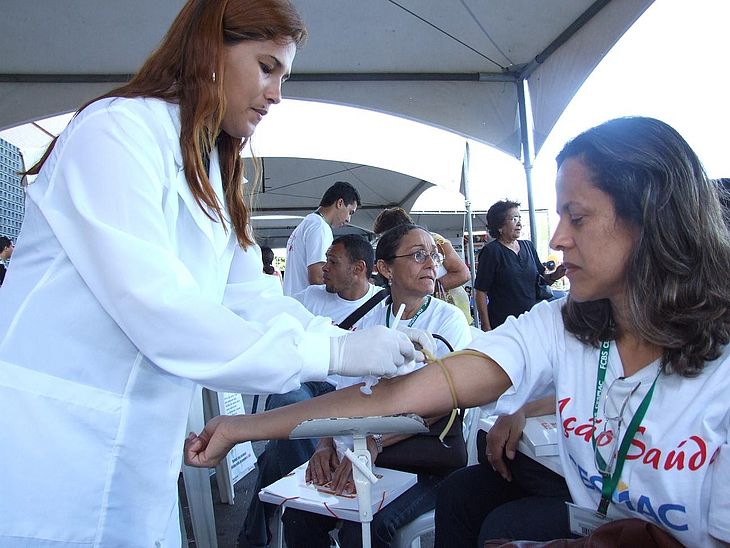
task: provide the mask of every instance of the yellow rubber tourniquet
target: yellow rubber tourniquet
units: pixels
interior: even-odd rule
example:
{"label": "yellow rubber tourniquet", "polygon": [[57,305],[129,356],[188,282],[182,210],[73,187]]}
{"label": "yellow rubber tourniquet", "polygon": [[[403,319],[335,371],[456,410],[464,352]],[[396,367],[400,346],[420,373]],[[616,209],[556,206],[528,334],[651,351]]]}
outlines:
{"label": "yellow rubber tourniquet", "polygon": [[459,405],[455,387],[449,371],[442,359],[462,355],[467,355],[479,357],[485,357],[483,353],[473,350],[462,350],[450,353],[440,358],[435,357],[429,351],[423,350],[424,354],[427,359],[427,363],[435,363],[439,365],[444,374],[452,396],[452,410],[448,421],[444,429],[438,437],[441,443],[445,445],[444,441],[445,437],[451,428],[458,412]]}

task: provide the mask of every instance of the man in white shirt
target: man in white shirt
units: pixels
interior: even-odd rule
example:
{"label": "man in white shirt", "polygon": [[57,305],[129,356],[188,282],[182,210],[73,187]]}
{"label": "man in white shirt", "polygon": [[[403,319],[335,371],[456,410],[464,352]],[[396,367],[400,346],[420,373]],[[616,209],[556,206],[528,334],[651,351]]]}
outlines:
{"label": "man in white shirt", "polygon": [[[359,235],[346,235],[336,238],[326,252],[326,261],[322,268],[324,285],[311,285],[294,296],[312,313],[332,318],[335,323],[340,323],[377,293],[379,288],[369,283],[369,276],[373,269],[374,252],[370,243]],[[272,507],[261,502],[256,495],[263,487],[276,481],[309,459],[313,453],[317,440],[313,439],[298,440],[273,440],[268,443],[264,453],[258,458],[259,474],[253,497],[243,527],[239,533],[238,546],[267,546],[270,540],[267,524],[273,511]],[[266,411],[311,398],[334,390],[338,376],[329,376],[326,381],[303,383],[299,389],[285,394],[273,394],[266,399]],[[360,319],[353,328],[357,329]]]}
{"label": "man in white shirt", "polygon": [[286,263],[283,285],[284,295],[293,296],[302,291],[309,285],[319,285],[324,284],[322,268],[326,260],[326,253],[333,240],[332,229],[347,224],[361,203],[359,194],[353,186],[346,182],[340,181],[331,186],[324,194],[316,211],[307,215],[291,234],[287,242]]}

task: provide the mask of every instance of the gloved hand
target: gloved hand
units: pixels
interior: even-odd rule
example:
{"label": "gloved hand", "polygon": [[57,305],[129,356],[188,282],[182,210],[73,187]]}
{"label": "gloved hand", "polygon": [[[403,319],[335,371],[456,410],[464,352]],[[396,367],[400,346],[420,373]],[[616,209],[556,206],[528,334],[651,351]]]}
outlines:
{"label": "gloved hand", "polygon": [[401,368],[411,367],[416,359],[424,359],[420,352],[417,352],[406,334],[397,330],[389,329],[384,326],[373,327],[348,333],[342,336],[331,338],[330,360],[329,373],[355,377],[371,375],[390,377],[398,375]]}
{"label": "gloved hand", "polygon": [[[431,355],[435,355],[437,350],[436,343],[431,334],[419,329],[402,326],[398,326],[397,329],[405,334],[414,344],[417,350],[427,350]],[[425,360],[417,358],[416,361],[421,362]]]}

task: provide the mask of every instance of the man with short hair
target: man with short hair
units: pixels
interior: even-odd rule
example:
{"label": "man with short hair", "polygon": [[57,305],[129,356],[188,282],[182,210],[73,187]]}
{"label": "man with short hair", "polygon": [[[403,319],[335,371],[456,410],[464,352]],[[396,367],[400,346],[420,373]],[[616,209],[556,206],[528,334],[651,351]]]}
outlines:
{"label": "man with short hair", "polygon": [[309,285],[320,285],[324,282],[322,268],[326,260],[325,254],[333,240],[332,229],[347,224],[361,203],[359,193],[350,183],[339,181],[330,187],[324,194],[316,211],[307,215],[291,234],[287,242],[286,263],[283,286],[284,295],[293,296],[302,291]]}
{"label": "man with short hair", "polygon": [[12,254],[14,247],[13,241],[3,235],[0,239],[0,287],[4,280],[9,262],[9,260]]}
{"label": "man with short hair", "polygon": [[[323,271],[324,285],[311,285],[294,296],[313,314],[330,317],[336,323],[340,323],[378,292],[379,288],[368,283],[374,264],[374,252],[370,243],[359,235],[346,235],[336,238],[327,251]],[[238,547],[265,546],[270,542],[268,522],[274,510],[272,506],[262,503],[257,496],[260,489],[280,479],[312,456],[317,439],[303,439],[299,440],[272,440],[267,443],[265,451],[258,459],[259,473],[252,500],[243,526],[239,534]],[[327,381],[303,383],[299,389],[285,394],[272,394],[266,400],[266,411],[308,399],[334,390],[338,376],[329,376]]]}

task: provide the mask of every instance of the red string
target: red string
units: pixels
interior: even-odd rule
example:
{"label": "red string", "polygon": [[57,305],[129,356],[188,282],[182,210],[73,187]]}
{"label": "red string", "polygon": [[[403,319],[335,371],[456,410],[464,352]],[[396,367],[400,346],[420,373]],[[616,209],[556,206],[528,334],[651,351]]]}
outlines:
{"label": "red string", "polygon": [[282,496],[282,500],[278,505],[278,507],[280,507],[287,503],[288,501],[295,500],[301,497],[297,496],[294,496],[292,497],[287,497],[289,498],[283,497]]}
{"label": "red string", "polygon": [[324,502],[323,504],[325,508],[329,511],[329,513],[337,519],[342,519],[336,514],[335,514],[329,506],[328,503]]}
{"label": "red string", "polygon": [[380,503],[376,512],[381,510],[384,505],[386,496],[386,493],[387,492],[383,491]]}

